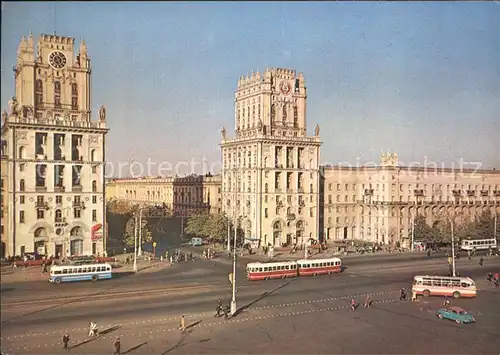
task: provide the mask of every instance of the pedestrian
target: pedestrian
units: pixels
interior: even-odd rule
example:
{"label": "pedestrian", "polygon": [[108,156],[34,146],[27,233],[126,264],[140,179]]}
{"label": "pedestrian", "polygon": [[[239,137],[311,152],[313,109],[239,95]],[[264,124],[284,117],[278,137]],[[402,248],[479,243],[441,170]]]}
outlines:
{"label": "pedestrian", "polygon": [[493,279],[493,275],[490,271],[490,273],[488,273],[487,279],[489,284],[491,284],[491,282]]}
{"label": "pedestrian", "polygon": [[407,296],[406,294],[406,290],[403,288],[402,287],[400,294],[400,301],[406,300]]}
{"label": "pedestrian", "polygon": [[114,351],[113,355],[117,355],[121,354],[121,347],[120,338],[118,337],[116,337],[116,339],[114,343],[114,347],[115,351]]}
{"label": "pedestrian", "polygon": [[70,338],[67,332],[63,335],[62,341],[63,343],[63,349],[64,351],[68,351],[69,350],[68,345],[68,344],[70,340]]}
{"label": "pedestrian", "polygon": [[415,302],[417,299],[417,295],[415,291],[412,291],[412,300],[410,301]]}
{"label": "pedestrian", "polygon": [[357,307],[357,303],[356,303],[355,299],[351,299],[350,308],[354,311],[355,311]]}
{"label": "pedestrian", "polygon": [[482,257],[481,257],[479,261],[479,265],[482,267],[483,267],[484,261]]}
{"label": "pedestrian", "polygon": [[179,330],[182,332],[186,331],[185,330],[185,317],[183,314],[180,319],[180,325]]}
{"label": "pedestrian", "polygon": [[370,297],[371,296],[367,295],[365,300],[364,307],[367,308],[371,307],[372,301],[371,302]]}
{"label": "pedestrian", "polygon": [[222,304],[220,299],[219,298],[216,308],[216,313],[214,317],[220,317],[222,312]]}
{"label": "pedestrian", "polygon": [[224,309],[224,317],[226,320],[229,316],[230,312],[230,306],[231,305],[227,304]]}

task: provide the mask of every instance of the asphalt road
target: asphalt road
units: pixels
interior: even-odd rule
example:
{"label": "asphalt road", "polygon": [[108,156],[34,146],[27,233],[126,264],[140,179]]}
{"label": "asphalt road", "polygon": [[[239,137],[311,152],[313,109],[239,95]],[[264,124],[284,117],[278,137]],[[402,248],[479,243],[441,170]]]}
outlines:
{"label": "asphalt road", "polygon": [[[237,300],[242,313],[230,321],[214,320],[213,316],[216,302],[219,298],[226,302],[230,300],[230,287],[227,277],[229,265],[224,259],[210,261],[200,260],[176,265],[156,273],[128,276],[105,282],[52,285],[47,282],[23,283],[2,285],[2,347],[12,354],[47,354],[56,352],[63,332],[68,330],[75,344],[86,338],[86,331],[89,321],[96,321],[102,330],[117,326],[120,328],[100,338],[72,349],[71,353],[108,353],[115,335],[120,335],[133,347],[141,344],[142,340],[149,342],[132,351],[143,353],[148,346],[151,354],[161,354],[170,349],[174,353],[241,353],[243,349],[249,353],[409,353],[401,346],[413,344],[412,352],[441,353],[496,353],[492,334],[498,335],[500,290],[489,287],[483,277],[487,272],[500,270],[500,258],[486,259],[484,269],[477,265],[477,260],[460,259],[457,266],[462,275],[473,276],[481,290],[475,300],[457,300],[457,304],[464,304],[474,313],[479,312],[478,323],[463,329],[474,329],[458,339],[446,336],[464,332],[453,325],[433,319],[439,299],[422,300],[420,307],[397,301],[401,287],[410,288],[413,274],[442,274],[449,271],[444,258],[417,257],[413,260],[401,257],[381,256],[355,259],[345,258],[347,269],[339,275],[253,282],[244,280],[244,269],[242,264],[237,273]],[[362,301],[367,293],[371,293],[375,303],[374,309],[349,312],[348,307],[351,297]],[[181,337],[175,332],[181,315],[185,315],[189,323],[203,321]],[[394,337],[394,344],[389,348],[387,339],[389,335]],[[463,339],[469,339],[476,347],[463,345]],[[466,352],[456,351],[458,344],[462,344]],[[441,344],[451,344],[447,351]],[[52,301],[42,300],[52,296]],[[431,342],[435,348],[427,348]]]}

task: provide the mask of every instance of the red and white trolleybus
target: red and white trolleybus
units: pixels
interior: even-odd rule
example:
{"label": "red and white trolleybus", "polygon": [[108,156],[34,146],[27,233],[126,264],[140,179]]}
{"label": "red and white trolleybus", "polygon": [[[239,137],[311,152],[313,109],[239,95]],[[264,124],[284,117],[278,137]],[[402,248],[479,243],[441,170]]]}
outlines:
{"label": "red and white trolleybus", "polygon": [[301,276],[320,275],[338,273],[342,272],[342,263],[340,258],[330,258],[328,259],[306,259],[295,261],[274,262],[262,263],[259,262],[247,264],[247,280],[260,280],[292,277]]}
{"label": "red and white trolleybus", "polygon": [[338,273],[342,272],[342,264],[340,258],[330,258],[328,259],[303,259],[297,261],[298,269],[298,276],[310,276]]}
{"label": "red and white trolleybus", "polygon": [[286,262],[279,262],[259,263],[261,262],[251,263],[247,264],[247,268],[246,268],[248,280],[260,280],[280,278],[297,277],[297,263],[294,261]]}

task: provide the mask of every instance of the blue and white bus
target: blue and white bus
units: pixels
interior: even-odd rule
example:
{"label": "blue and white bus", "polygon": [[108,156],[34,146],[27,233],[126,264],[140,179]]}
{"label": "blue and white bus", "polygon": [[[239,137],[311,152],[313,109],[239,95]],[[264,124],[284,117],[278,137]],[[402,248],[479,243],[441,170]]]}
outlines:
{"label": "blue and white bus", "polygon": [[72,265],[55,265],[50,268],[50,276],[49,281],[58,284],[62,282],[87,281],[91,280],[92,281],[111,279],[112,277],[112,265],[105,263],[100,264]]}
{"label": "blue and white bus", "polygon": [[465,251],[481,250],[496,249],[497,247],[497,241],[494,237],[489,239],[472,239],[462,240],[462,242],[461,249]]}

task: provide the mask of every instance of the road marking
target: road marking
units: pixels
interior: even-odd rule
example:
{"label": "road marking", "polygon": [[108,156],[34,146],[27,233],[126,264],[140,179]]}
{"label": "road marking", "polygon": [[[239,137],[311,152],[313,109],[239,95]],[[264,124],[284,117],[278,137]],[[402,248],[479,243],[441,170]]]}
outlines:
{"label": "road marking", "polygon": [[[282,308],[298,306],[309,304],[321,303],[325,302],[343,300],[348,300],[365,296],[387,295],[393,293],[399,293],[400,289],[396,290],[391,290],[372,293],[365,293],[361,294],[326,298],[314,300],[300,301],[296,302],[253,307],[247,308],[256,311],[278,308]],[[2,340],[12,340],[25,337],[47,336],[51,335],[62,334],[66,332],[72,333],[84,331],[88,331],[88,327],[83,327],[43,333],[34,333],[9,336],[0,338]],[[178,321],[182,315],[167,317],[150,319],[148,320],[131,322],[116,324],[109,324],[100,328],[106,329],[118,326],[122,327],[127,326],[131,326],[149,323],[159,323],[163,322]],[[213,310],[199,313],[186,315],[186,318],[206,318],[213,319],[214,314]]]}
{"label": "road marking", "polygon": [[[231,319],[224,321],[217,321],[203,324],[203,327],[211,327],[224,324],[249,322],[254,321],[268,320],[293,316],[300,316],[312,313],[336,311],[346,309],[350,309],[350,305],[343,305],[339,306],[335,306],[326,308],[321,308],[299,311],[260,316],[235,319]],[[8,352],[23,350],[29,350],[39,348],[39,344],[35,345],[7,349]],[[373,304],[401,302],[399,298],[384,300],[374,301]],[[140,333],[121,333],[118,337],[123,338],[126,336],[140,336],[147,333],[152,333],[152,331],[148,332]],[[179,328],[164,328],[156,330],[156,333],[162,333],[178,331],[179,333]],[[107,340],[108,339],[113,339],[118,335],[110,335],[108,336],[99,336],[99,339]],[[57,343],[47,344],[47,346],[54,347],[60,347],[60,342]],[[88,339],[79,340],[74,343],[75,345],[87,341]],[[202,325],[195,325],[190,328],[200,328]]]}

